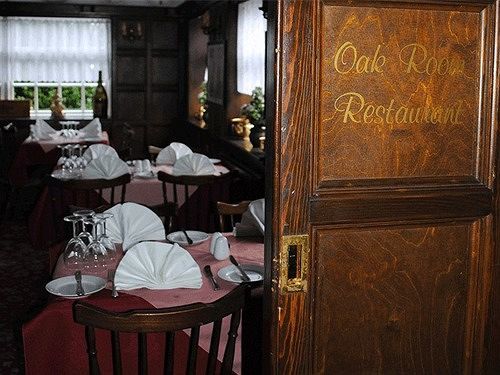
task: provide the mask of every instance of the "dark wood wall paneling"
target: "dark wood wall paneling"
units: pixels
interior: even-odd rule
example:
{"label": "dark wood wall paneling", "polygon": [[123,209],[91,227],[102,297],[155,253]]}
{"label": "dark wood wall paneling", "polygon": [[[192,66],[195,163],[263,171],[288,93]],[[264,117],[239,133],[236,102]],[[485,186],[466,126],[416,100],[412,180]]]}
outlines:
{"label": "dark wood wall paneling", "polygon": [[[121,143],[121,137],[124,122],[130,125],[135,133],[132,140],[132,157],[139,157],[146,155],[147,145],[166,146],[171,140],[174,126],[185,116],[185,41],[186,35],[185,20],[177,18],[166,18],[161,20],[141,18],[127,18],[117,17],[112,19],[113,29],[113,93],[112,97],[113,119],[113,133],[117,141]],[[124,23],[140,24],[143,31],[142,38],[130,40],[122,36],[121,30]]]}

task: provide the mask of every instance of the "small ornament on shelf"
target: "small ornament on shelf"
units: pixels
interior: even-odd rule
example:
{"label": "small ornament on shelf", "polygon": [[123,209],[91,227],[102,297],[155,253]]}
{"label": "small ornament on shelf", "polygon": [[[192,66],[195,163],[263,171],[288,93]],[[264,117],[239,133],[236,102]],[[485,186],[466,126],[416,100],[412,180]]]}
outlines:
{"label": "small ornament on shelf", "polygon": [[51,104],[50,105],[51,115],[51,119],[59,120],[63,120],[65,118],[64,111],[65,108],[59,95],[56,92],[52,98]]}

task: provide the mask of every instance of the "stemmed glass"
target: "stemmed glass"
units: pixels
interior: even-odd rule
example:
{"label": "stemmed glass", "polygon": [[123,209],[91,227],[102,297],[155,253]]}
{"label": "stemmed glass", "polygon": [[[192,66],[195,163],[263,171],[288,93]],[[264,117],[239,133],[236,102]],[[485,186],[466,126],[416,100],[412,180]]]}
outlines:
{"label": "stemmed glass", "polygon": [[106,262],[109,258],[108,251],[104,245],[98,240],[98,227],[100,222],[104,220],[95,216],[91,216],[84,219],[84,224],[92,225],[93,237],[93,241],[89,244],[87,248],[88,254],[88,259],[87,266],[93,268],[106,267]]}
{"label": "stemmed glass", "polygon": [[73,231],[73,236],[66,246],[63,255],[63,260],[65,264],[68,268],[76,269],[80,269],[82,265],[86,260],[87,256],[87,247],[83,241],[78,237],[77,232],[77,224],[81,219],[80,217],[73,215],[64,217],[64,221],[72,223]]}
{"label": "stemmed glass", "polygon": [[112,260],[116,259],[116,246],[106,232],[106,220],[113,217],[114,215],[110,213],[100,213],[95,215],[96,218],[100,220],[99,224],[101,228],[101,232],[100,233],[97,240],[107,249],[108,255],[108,260]]}
{"label": "stemmed glass", "polygon": [[78,144],[73,147],[77,150],[77,152],[75,160],[75,164],[78,169],[78,170],[79,177],[81,177],[85,168],[87,164],[87,163],[86,159],[82,156],[83,154],[83,150],[88,146],[84,145]]}
{"label": "stemmed glass", "polygon": [[79,217],[79,220],[82,224],[82,231],[79,233],[78,238],[88,247],[90,244],[94,239],[91,233],[86,230],[85,223],[86,225],[85,220],[92,218],[95,214],[95,212],[91,210],[78,210],[73,213],[73,215]]}

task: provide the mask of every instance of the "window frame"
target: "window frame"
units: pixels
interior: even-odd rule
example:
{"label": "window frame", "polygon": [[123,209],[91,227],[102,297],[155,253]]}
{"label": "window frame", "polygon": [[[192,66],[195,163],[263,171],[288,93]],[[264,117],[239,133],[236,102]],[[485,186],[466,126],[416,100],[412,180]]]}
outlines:
{"label": "window frame", "polygon": [[[18,81],[14,82],[11,82],[11,88],[8,97],[14,100],[15,98],[15,87],[33,87],[34,91],[34,98],[30,110],[30,118],[37,118],[46,119],[51,117],[51,109],[39,109],[39,88],[44,87],[54,87],[57,89],[57,93],[62,100],[62,92],[63,87],[80,87],[80,109],[65,109],[64,112],[66,118],[71,119],[79,118],[80,119],[89,119],[93,118],[93,110],[86,109],[86,102],[85,89],[88,87],[97,87],[97,82],[90,82],[86,81],[80,82],[39,82],[35,81],[27,82]],[[106,87],[106,85],[103,81],[103,86]]]}

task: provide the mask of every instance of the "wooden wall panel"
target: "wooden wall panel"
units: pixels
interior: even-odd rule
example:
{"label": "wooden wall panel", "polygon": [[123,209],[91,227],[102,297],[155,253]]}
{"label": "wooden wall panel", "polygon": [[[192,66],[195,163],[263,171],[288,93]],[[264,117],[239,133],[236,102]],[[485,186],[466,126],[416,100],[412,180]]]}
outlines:
{"label": "wooden wall panel", "polygon": [[117,59],[116,70],[116,75],[117,79],[115,84],[122,85],[140,85],[144,86],[146,82],[146,57],[122,56]]}
{"label": "wooden wall panel", "polygon": [[178,118],[178,95],[173,92],[152,92],[151,109],[151,120],[156,123],[169,123]]}
{"label": "wooden wall panel", "polygon": [[152,47],[155,49],[169,49],[175,50],[179,47],[177,43],[178,37],[177,32],[178,28],[178,24],[175,22],[152,22]]}
{"label": "wooden wall panel", "polygon": [[[167,18],[163,19],[159,17],[154,19],[131,20],[127,19],[114,19],[113,51],[114,67],[114,74],[112,102],[113,118],[117,120],[114,127],[115,136],[120,134],[123,129],[121,125],[124,121],[129,123],[135,130],[132,153],[133,158],[142,158],[147,156],[147,147],[152,141],[158,146],[167,146],[167,140],[172,133],[173,119],[181,118],[185,110],[181,107],[185,94],[184,84],[186,80],[184,68],[184,49],[186,44],[178,39],[183,37],[183,18]],[[121,25],[125,23],[141,24],[142,36],[134,40],[121,37]],[[159,128],[153,132],[148,132],[148,127],[163,125],[163,136],[151,138],[150,133],[158,134]]]}
{"label": "wooden wall panel", "polygon": [[478,163],[478,136],[481,124],[479,107],[482,79],[480,59],[483,53],[484,26],[481,12],[444,11],[440,9],[427,9],[339,6],[325,2],[322,7],[321,50],[321,116],[320,123],[318,177],[319,181],[399,177],[448,176],[475,176]]}
{"label": "wooden wall panel", "polygon": [[145,101],[146,101],[144,92],[118,92],[115,94],[114,109],[115,116],[117,120],[130,121],[139,121],[144,119],[145,115]]}
{"label": "wooden wall panel", "polygon": [[152,79],[155,84],[176,85],[178,82],[178,63],[176,58],[166,57],[153,57],[151,63],[151,71]]}

